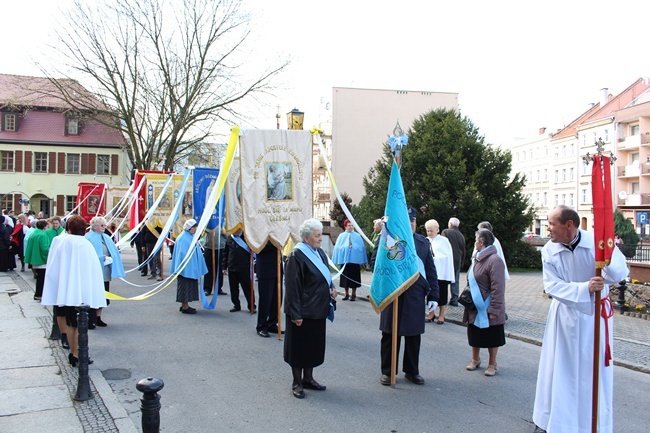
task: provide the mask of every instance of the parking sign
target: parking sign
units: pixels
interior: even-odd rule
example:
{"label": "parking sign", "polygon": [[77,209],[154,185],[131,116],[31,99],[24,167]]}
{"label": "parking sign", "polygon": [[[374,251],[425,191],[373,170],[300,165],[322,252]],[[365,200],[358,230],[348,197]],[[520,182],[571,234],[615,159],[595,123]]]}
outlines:
{"label": "parking sign", "polygon": [[637,218],[638,224],[648,224],[648,212],[637,212]]}

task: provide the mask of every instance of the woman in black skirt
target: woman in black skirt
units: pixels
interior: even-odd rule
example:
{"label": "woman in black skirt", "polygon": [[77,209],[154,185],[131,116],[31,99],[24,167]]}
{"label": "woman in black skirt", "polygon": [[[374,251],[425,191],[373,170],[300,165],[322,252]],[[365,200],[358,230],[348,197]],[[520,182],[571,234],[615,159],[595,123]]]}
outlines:
{"label": "woman in black skirt", "polygon": [[327,263],[327,258],[321,247],[323,225],[317,220],[308,218],[300,227],[299,233],[303,241],[297,244],[289,256],[285,266],[285,310],[287,326],[284,349],[284,360],[291,366],[293,376],[292,391],[295,398],[305,398],[304,389],[325,390],[325,386],[318,383],[313,377],[313,368],[324,363],[326,328],[326,322],[330,309],[330,303],[337,295]]}
{"label": "woman in black skirt", "polygon": [[494,235],[487,229],[477,230],[475,245],[477,254],[468,273],[468,280],[474,303],[474,308],[465,307],[463,322],[468,324],[467,331],[469,345],[472,349],[472,359],[466,369],[470,371],[476,370],[481,365],[480,348],[487,348],[489,355],[488,367],[485,371],[485,376],[494,376],[497,371],[497,357],[498,347],[505,345],[504,324],[506,320],[505,301],[505,267],[494,246]]}

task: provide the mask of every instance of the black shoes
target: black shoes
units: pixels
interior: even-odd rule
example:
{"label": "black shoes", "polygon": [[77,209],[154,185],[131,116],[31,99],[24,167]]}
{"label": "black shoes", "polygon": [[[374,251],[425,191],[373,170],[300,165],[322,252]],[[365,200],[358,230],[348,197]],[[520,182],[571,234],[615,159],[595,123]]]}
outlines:
{"label": "black shoes", "polygon": [[61,344],[62,348],[67,349],[69,349],[70,348],[66,333],[61,333]]}
{"label": "black shoes", "polygon": [[97,317],[96,324],[96,326],[102,327],[106,327],[108,325],[105,322],[104,323],[100,317]]}
{"label": "black shoes", "polygon": [[352,302],[356,301],[356,296],[354,295],[352,296],[351,296],[349,300]]}
{"label": "black shoes", "polygon": [[96,325],[92,323],[89,323],[88,325],[88,329],[91,330],[96,329]]}
{"label": "black shoes", "polygon": [[206,296],[210,296],[212,293],[211,291],[205,290],[204,292]]}
{"label": "black shoes", "polygon": [[227,295],[228,293],[222,290],[219,290],[217,294],[220,295]]}
{"label": "black shoes", "polygon": [[457,301],[458,300],[453,300],[448,303],[451,306],[459,306],[459,305]]}
{"label": "black shoes", "polygon": [[257,335],[264,338],[269,338],[270,336],[268,331],[264,330],[259,330],[258,332],[257,330]]}
{"label": "black shoes", "polygon": [[349,295],[346,294],[342,300],[345,301],[350,299]]}
{"label": "black shoes", "polygon": [[[278,332],[278,328],[276,327],[271,327],[273,328],[269,328],[268,331],[270,333],[277,334]],[[285,333],[284,329],[282,332],[281,330],[281,335],[284,335]]]}
{"label": "black shoes", "polygon": [[419,374],[413,375],[405,374],[405,378],[415,384],[419,385],[423,385],[425,382],[425,380]]}
{"label": "black shoes", "polygon": [[296,383],[292,384],[292,392],[294,397],[301,399],[303,399],[305,396],[304,390],[300,384],[294,384]]}
{"label": "black shoes", "polygon": [[241,311],[241,307],[234,307],[229,310],[231,312],[236,312]]}
{"label": "black shoes", "polygon": [[179,310],[180,311],[184,314],[196,314],[197,312],[197,310],[191,307],[189,307],[186,309],[182,309],[182,307],[180,307]]}
{"label": "black shoes", "polygon": [[389,386],[391,384],[390,377],[387,375],[383,375],[383,373],[380,379],[380,383],[385,386]]}
{"label": "black shoes", "polygon": [[303,381],[303,388],[308,389],[310,389],[318,391],[322,391],[326,390],[326,386],[320,384],[313,379],[310,381]]}
{"label": "black shoes", "polygon": [[[79,362],[78,358],[73,355],[70,353],[68,357],[69,363],[72,367],[76,367],[78,362]],[[88,365],[93,364],[94,360],[90,358],[88,360]]]}

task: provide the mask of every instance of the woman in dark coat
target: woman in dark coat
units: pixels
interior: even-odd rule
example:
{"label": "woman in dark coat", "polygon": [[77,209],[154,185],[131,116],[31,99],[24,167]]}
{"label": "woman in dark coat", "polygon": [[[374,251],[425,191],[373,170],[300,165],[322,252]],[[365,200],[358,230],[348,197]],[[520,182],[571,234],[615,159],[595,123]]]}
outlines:
{"label": "woman in dark coat", "polygon": [[470,371],[476,370],[481,365],[480,348],[487,348],[489,355],[488,367],[485,372],[485,376],[495,376],[497,369],[497,364],[496,360],[498,347],[505,345],[504,324],[506,320],[505,303],[505,267],[494,246],[494,236],[488,229],[482,229],[476,232],[475,246],[478,253],[467,273],[473,301],[476,308],[471,310],[466,307],[463,316],[463,322],[468,324],[467,332],[469,344],[472,348],[472,360],[466,369]]}
{"label": "woman in dark coat", "polygon": [[2,215],[0,215],[0,272],[5,272],[9,270],[8,268],[10,249],[10,238],[11,228],[5,224],[5,218],[9,218]]}
{"label": "woman in dark coat", "polygon": [[285,310],[287,326],[284,350],[284,359],[292,368],[293,378],[292,391],[295,398],[305,398],[304,388],[316,390],[326,390],[325,386],[318,383],[313,377],[313,368],[324,363],[326,328],[326,322],[330,309],[331,300],[336,298],[337,292],[332,282],[326,256],[321,247],[323,225],[315,219],[308,219],[301,225],[299,232],[303,241],[297,244],[289,256],[285,268]]}

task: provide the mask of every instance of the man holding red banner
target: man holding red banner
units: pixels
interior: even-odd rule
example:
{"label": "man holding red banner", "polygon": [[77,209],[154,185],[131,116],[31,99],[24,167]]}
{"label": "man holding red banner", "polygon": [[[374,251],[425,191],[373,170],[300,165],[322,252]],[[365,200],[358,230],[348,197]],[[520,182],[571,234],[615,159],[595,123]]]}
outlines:
{"label": "man holding red banner", "polygon": [[596,254],[594,235],[579,228],[580,220],[576,211],[566,206],[559,206],[549,213],[548,224],[551,239],[542,250],[544,290],[552,297],[541,352],[533,417],[536,427],[535,432],[564,433],[589,432],[591,423],[591,400],[594,335],[595,292],[600,292],[602,296],[601,306],[595,313],[601,315],[600,354],[602,363],[599,374],[599,393],[598,420],[600,433],[613,433],[613,368],[606,355],[611,354],[612,334],[611,303],[609,299],[609,284],[621,281],[628,275],[625,257],[611,242],[611,260],[603,260],[602,276],[596,276],[596,266],[601,254]]}

